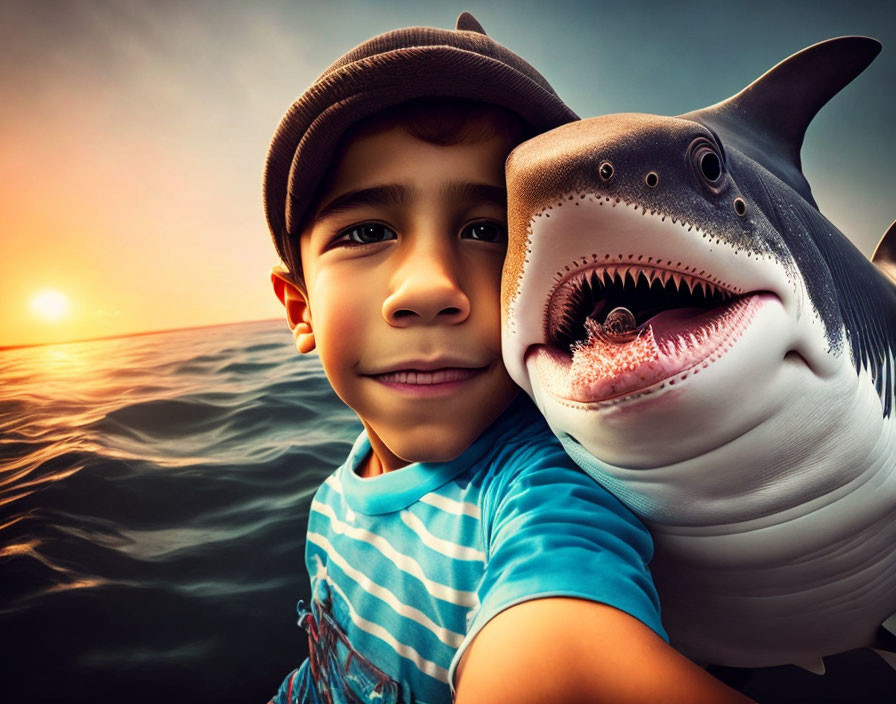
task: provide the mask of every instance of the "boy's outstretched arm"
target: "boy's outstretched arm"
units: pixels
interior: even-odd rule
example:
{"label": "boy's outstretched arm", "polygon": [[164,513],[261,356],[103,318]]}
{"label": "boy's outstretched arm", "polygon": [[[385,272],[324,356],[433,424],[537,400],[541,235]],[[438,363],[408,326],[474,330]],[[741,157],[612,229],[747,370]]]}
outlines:
{"label": "boy's outstretched arm", "polygon": [[476,636],[463,655],[456,672],[456,704],[480,704],[505,701],[517,704],[577,703],[600,704],[627,704],[635,702],[698,704],[744,703],[752,701],[729,688],[683,656],[639,620],[611,606],[577,598],[541,598],[519,604],[499,613]]}

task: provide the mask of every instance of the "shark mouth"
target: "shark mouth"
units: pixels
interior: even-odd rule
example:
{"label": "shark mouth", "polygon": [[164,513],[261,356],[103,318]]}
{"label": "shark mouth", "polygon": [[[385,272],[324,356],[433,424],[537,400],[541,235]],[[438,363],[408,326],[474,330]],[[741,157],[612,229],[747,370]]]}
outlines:
{"label": "shark mouth", "polygon": [[556,286],[547,306],[546,331],[547,346],[536,346],[536,365],[547,389],[554,395],[567,400],[585,403],[613,402],[654,391],[698,373],[726,353],[748,326],[762,299],[771,295],[760,293],[745,294],[700,274],[638,264],[612,264],[608,262],[572,272]]}

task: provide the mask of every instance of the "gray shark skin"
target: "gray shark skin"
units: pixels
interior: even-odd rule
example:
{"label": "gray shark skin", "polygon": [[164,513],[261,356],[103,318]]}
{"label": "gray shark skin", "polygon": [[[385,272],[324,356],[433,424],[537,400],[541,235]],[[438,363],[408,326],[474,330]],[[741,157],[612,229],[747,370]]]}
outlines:
{"label": "gray shark skin", "polygon": [[822,673],[824,656],[875,643],[880,624],[896,611],[896,369],[896,283],[896,235],[891,227],[871,263],[819,212],[798,157],[806,128],[818,110],[872,61],[881,45],[865,37],[844,37],[813,45],[779,64],[735,96],[717,105],[676,117],[630,114],[602,116],[565,125],[520,145],[507,160],[509,242],[502,292],[504,358],[511,376],[533,397],[572,458],[631,508],[650,528],[655,540],[654,574],[671,643],[696,660],[737,667],[762,667],[794,663]]}

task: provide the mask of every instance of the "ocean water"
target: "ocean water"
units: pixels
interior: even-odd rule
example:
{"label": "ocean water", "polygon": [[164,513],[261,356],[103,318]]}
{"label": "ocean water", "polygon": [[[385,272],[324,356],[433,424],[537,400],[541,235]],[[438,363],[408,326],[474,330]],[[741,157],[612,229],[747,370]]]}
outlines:
{"label": "ocean water", "polygon": [[344,458],[361,424],[330,390],[316,356],[298,356],[284,322],[262,322],[107,340],[2,351],[0,355],[0,636],[3,650],[0,701],[261,702],[273,694],[284,675],[308,653],[304,634],[295,624],[295,600],[309,592],[302,559],[308,507],[315,488]]}
{"label": "ocean water", "polygon": [[[284,676],[308,654],[304,633],[295,624],[295,602],[309,593],[302,557],[308,510],[315,488],[343,460],[361,427],[356,417],[332,394],[316,356],[298,356],[284,322],[260,322],[99,341],[0,351],[0,702],[263,703],[273,694]],[[733,683],[750,676],[744,690],[762,703],[795,702],[896,703],[896,675],[870,650],[825,659],[830,673],[823,678],[792,667],[718,673]]]}

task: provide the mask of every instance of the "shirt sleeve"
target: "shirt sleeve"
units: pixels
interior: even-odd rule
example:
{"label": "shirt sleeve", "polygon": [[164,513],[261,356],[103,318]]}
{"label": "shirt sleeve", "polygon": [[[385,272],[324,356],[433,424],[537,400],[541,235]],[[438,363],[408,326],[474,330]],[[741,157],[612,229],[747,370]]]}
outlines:
{"label": "shirt sleeve", "polygon": [[482,524],[487,551],[484,574],[478,590],[480,606],[472,615],[467,632],[452,662],[449,680],[453,685],[455,669],[467,646],[484,626],[500,612],[522,602],[543,597],[575,597],[607,604],[636,617],[668,642],[660,620],[659,601],[647,564],[652,556],[653,542],[645,526],[622,503],[573,464],[553,437],[549,443],[518,454],[497,472],[484,498]]}

